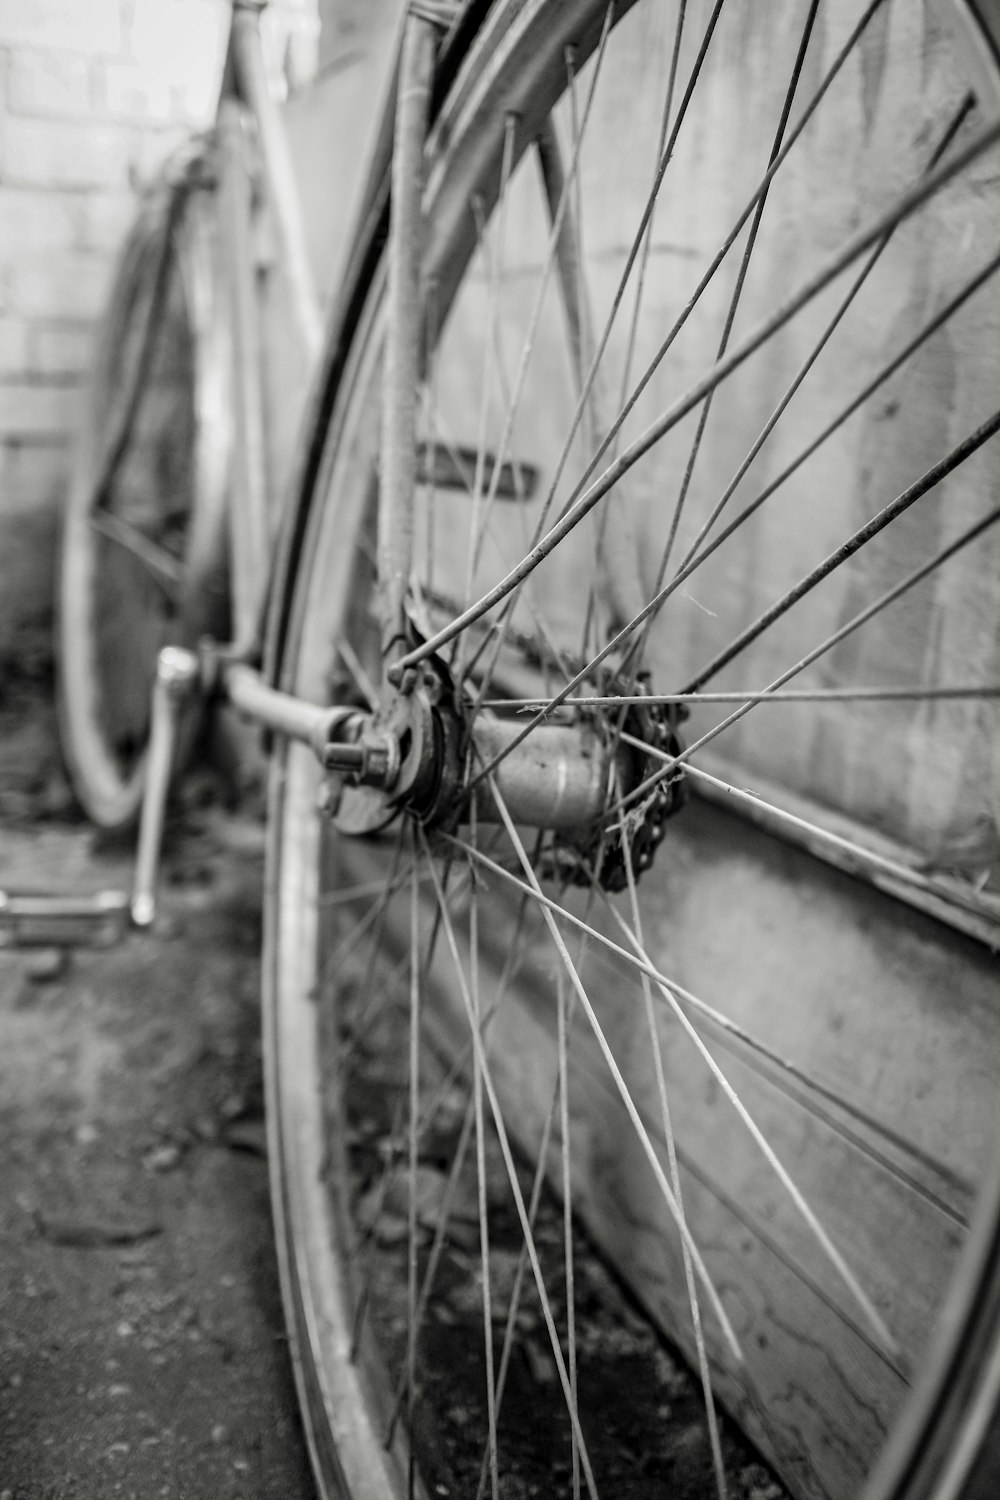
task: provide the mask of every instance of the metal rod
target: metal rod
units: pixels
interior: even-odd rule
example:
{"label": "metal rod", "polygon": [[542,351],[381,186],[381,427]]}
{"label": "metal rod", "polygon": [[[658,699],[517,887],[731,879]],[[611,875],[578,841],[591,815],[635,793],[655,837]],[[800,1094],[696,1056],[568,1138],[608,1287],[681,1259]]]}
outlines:
{"label": "metal rod", "polygon": [[411,13],[405,27],[399,78],[392,174],[391,226],[388,256],[389,273],[378,533],[378,567],[383,651],[390,662],[405,651],[407,642],[405,599],[409,584],[413,543],[417,400],[420,375],[422,208],[425,142],[433,72],[436,35],[435,23]]}
{"label": "metal rod", "polygon": [[[546,725],[513,755],[504,758],[498,787],[522,824],[560,831],[580,830],[593,826],[606,812],[611,781],[611,753],[599,730],[589,725]],[[223,696],[242,716],[264,728],[307,745],[325,767],[348,772],[362,770],[371,751],[362,734],[357,743],[338,743],[338,732],[349,718],[370,722],[372,717],[355,705],[320,706],[267,686],[257,670],[239,662],[224,666],[218,683]],[[473,754],[483,763],[500,754],[518,728],[516,721],[479,716],[472,730]],[[500,818],[491,790],[480,783],[476,796],[476,815],[484,821],[495,822]],[[626,747],[619,754],[619,772],[626,789],[635,782],[636,757]],[[392,793],[391,779],[385,789]]]}
{"label": "metal rod", "polygon": [[989,121],[964,149],[930,173],[858,232],[817,272],[656,419],[566,510],[561,518],[506,576],[458,617],[408,653],[395,669],[396,675],[434,654],[497,604],[530,574],[575,526],[618,483],[623,475],[656,443],[850,265],[892,227],[913,215],[919,207],[1000,139],[1000,116]]}
{"label": "metal rod", "polygon": [[223,280],[230,297],[228,334],[231,342],[235,427],[232,460],[232,503],[230,507],[230,532],[231,581],[235,639],[240,650],[255,642],[268,571],[269,533],[265,486],[265,450],[263,430],[263,406],[252,245],[252,203],[242,107],[234,98],[223,98],[219,112],[221,248],[223,259]]}
{"label": "metal rod", "polygon": [[[556,263],[559,285],[569,332],[577,396],[584,404],[584,444],[590,454],[612,423],[611,400],[604,371],[598,360],[594,316],[582,245],[582,232],[572,193],[567,193],[567,174],[554,121],[551,116],[546,119],[535,142],[551,227],[556,230]],[[639,550],[624,491],[617,497],[615,524],[601,532],[598,587],[605,586],[615,629],[633,616],[645,601],[638,566]]]}
{"label": "metal rod", "polygon": [[200,678],[200,662],[195,654],[182,648],[167,646],[159,652],[152,699],[150,740],[147,755],[134,888],[131,903],[133,925],[146,928],[151,925],[155,917],[157,881],[166,805],[173,766],[179,718],[184,704],[197,689]]}
{"label": "metal rod", "polygon": [[258,12],[244,7],[234,13],[232,37],[232,58],[237,90],[245,100],[256,122],[263,166],[267,184],[267,201],[273,212],[296,320],[304,348],[311,362],[318,356],[321,341],[322,323],[314,281],[306,247],[306,239],[297,188],[287,138],[269,89],[261,48]]}
{"label": "metal rod", "polygon": [[834,550],[814,569],[765,611],[724,649],[711,659],[685,686],[685,692],[694,693],[753,642],[773,623],[825,578],[839,567],[923,496],[931,491],[1000,430],[1000,409],[985,422]]}
{"label": "metal rod", "polygon": [[[859,686],[838,688],[780,689],[770,692],[758,690],[740,690],[672,693],[668,694],[628,694],[604,696],[574,696],[562,700],[561,708],[619,708],[632,705],[652,706],[682,704],[743,703],[753,701],[769,704],[787,702],[879,702],[976,699],[1000,697],[1000,683],[936,687],[916,686]],[[545,709],[550,700],[540,696],[533,698],[501,698],[484,700],[482,708],[505,711]]]}
{"label": "metal rod", "polygon": [[264,728],[309,746],[322,761],[328,743],[334,738],[337,726],[344,718],[359,713],[356,707],[320,706],[271,688],[265,683],[257,670],[241,663],[232,663],[223,668],[220,680],[221,693],[241,715]]}

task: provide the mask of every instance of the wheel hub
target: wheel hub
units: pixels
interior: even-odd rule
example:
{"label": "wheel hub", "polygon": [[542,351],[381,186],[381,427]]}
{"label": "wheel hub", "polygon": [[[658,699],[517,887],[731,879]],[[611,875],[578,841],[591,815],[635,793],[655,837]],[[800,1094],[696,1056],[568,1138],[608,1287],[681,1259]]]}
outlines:
{"label": "wheel hub", "polygon": [[[457,694],[447,666],[435,660],[425,663],[374,712],[357,710],[340,718],[322,756],[326,772],[320,803],[340,832],[352,837],[377,832],[405,812],[427,827],[449,830],[470,819],[473,802],[477,822],[501,822],[501,806],[517,824],[549,830],[555,835],[547,857],[555,875],[584,885],[596,876],[606,889],[621,890],[627,885],[626,848],[636,877],[650,867],[668,820],[686,800],[683,773],[660,781],[624,816],[620,806],[662,763],[662,754],[677,755],[682,747],[672,715],[658,704],[630,704],[625,711],[607,710],[578,715],[573,722],[542,723],[518,742],[524,720],[479,712]],[[649,755],[635,746],[635,740],[650,748]]]}

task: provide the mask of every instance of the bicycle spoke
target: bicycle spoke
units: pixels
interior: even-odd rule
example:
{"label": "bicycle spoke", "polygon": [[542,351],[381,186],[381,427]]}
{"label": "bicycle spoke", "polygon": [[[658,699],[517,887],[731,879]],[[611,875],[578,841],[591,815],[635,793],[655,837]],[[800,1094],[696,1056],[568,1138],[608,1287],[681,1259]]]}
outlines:
{"label": "bicycle spoke", "polygon": [[728,233],[692,294],[627,400],[623,399],[615,424],[588,464],[565,504],[563,514],[573,505],[600,459],[609,449],[641,395],[695,309],[771,182],[859,41],[872,18],[885,0],[871,0],[787,138],[783,146]]}
{"label": "bicycle spoke", "polygon": [[[419,1032],[421,1004],[421,982],[419,956],[420,912],[418,881],[415,870],[410,889],[410,998],[409,1031],[409,1162],[407,1289],[408,1330],[407,1345],[407,1386],[409,1431],[414,1431],[414,1408],[416,1396],[416,1367],[417,1333],[416,1310],[418,1265],[417,1224],[417,1192],[420,1059]],[[411,1495],[414,1488],[415,1466],[412,1444],[409,1448],[408,1484]]]}
{"label": "bicycle spoke", "polygon": [[[522,1241],[511,1289],[497,1378],[497,1411],[501,1410],[506,1381],[517,1329],[517,1321],[525,1275],[529,1264],[526,1246]],[[527,1213],[528,1221],[533,1231],[546,1177],[546,1169],[552,1132],[561,1102],[561,1082],[558,1072],[548,1107],[544,1115]],[[485,1453],[475,1500],[481,1500],[484,1491],[487,1469]],[[530,890],[525,886],[519,908],[519,919],[522,918],[531,895]],[[566,1020],[567,1028],[574,1014],[575,996],[570,995]],[[578,1473],[579,1461],[575,1438],[571,1429],[571,1436],[575,1458],[574,1473]],[[571,1368],[571,1388],[575,1395],[576,1390]],[[591,908],[592,897],[588,896],[587,912]],[[540,853],[536,845],[535,858]],[[568,1133],[564,1133],[564,1140],[568,1139]]]}
{"label": "bicycle spoke", "polygon": [[510,442],[537,336],[550,276],[557,263],[564,222],[570,212],[570,193],[578,181],[579,158],[598,84],[614,10],[612,3],[607,8],[583,117],[574,133],[571,159],[551,219],[545,258],[541,269],[513,384],[507,395],[504,422],[492,471],[483,516],[483,531],[499,494],[499,483]]}
{"label": "bicycle spoke", "polygon": [[[485,1128],[483,1105],[483,1078],[480,1048],[473,1047],[473,1087],[481,1269],[483,1290],[482,1308],[487,1386],[488,1446],[492,1500],[499,1500],[499,1481],[497,1439],[497,1419],[492,1319],[492,1306]],[[469,912],[469,996],[474,1032],[481,1037],[481,1019],[479,989],[479,950],[478,905],[474,892]],[[471,808],[470,841],[474,848],[476,842],[475,804]],[[470,878],[474,886],[474,875],[470,865]],[[573,1410],[577,1406],[573,1390]]]}
{"label": "bicycle spoke", "polygon": [[[526,599],[527,610],[538,633],[538,642],[544,645],[547,658],[567,678],[571,673],[564,659],[564,655],[530,597]],[[463,463],[451,437],[439,424],[435,430],[447,449],[470,500],[474,498],[474,476],[470,478],[467,467]],[[470,677],[489,641],[488,637],[476,647],[462,668],[463,679]],[[480,682],[479,695],[485,692],[504,640],[500,639]],[[460,606],[438,594],[431,596],[434,603],[452,609]],[[510,554],[495,535],[494,545],[503,560]],[[421,591],[426,597],[430,592],[421,587]],[[473,711],[479,707],[478,696]]]}
{"label": "bicycle spoke", "polygon": [[[680,1004],[679,995],[723,1024],[740,1031],[718,1012],[658,973],[639,939],[594,880],[593,885],[633,949],[641,972],[653,980],[669,1007],[691,1039],[816,1238],[834,1268],[866,1316],[887,1354],[898,1357],[895,1340],[806,1200],[739,1098]],[[596,1037],[652,1165],[656,1157],[627,1087],[621,1077],[556,926],[553,912],[561,915],[620,956],[629,957],[626,951],[543,895],[525,851],[522,862],[527,882],[534,893]],[[659,1168],[658,1181],[689,1251],[710,1296],[714,1295],[681,1212]],[[493,778],[489,782],[504,824],[516,848],[521,843]],[[722,1307],[712,1298],[717,1317]]]}
{"label": "bicycle spoke", "polygon": [[579,498],[519,564],[458,618],[401,660],[400,668],[417,664],[454,638],[513,591],[614,487],[629,469],[689,413],[886,232],[909,217],[928,200],[1000,140],[1000,116],[991,121],[961,152],[926,176],[873,221],[856,233],[849,242],[728,354],[657,418]]}
{"label": "bicycle spoke", "polygon": [[370,711],[375,712],[379,706],[379,695],[376,687],[357,653],[346,636],[341,636],[337,643],[337,649],[349,671],[356,687],[364,699]]}
{"label": "bicycle spoke", "polygon": [[[763,814],[772,826],[782,825],[805,834],[812,841],[843,853],[858,865],[890,875],[896,881],[911,884],[918,889],[933,889],[933,884],[919,869],[881,854],[871,848],[779,806],[753,792],[736,786],[690,762],[685,762],[685,774],[693,778],[696,784],[703,783],[725,794],[727,800],[752,807],[757,815]],[[663,762],[672,762],[674,758],[648,745],[627,733],[622,733],[621,741]]]}
{"label": "bicycle spoke", "polygon": [[430,280],[427,291],[424,339],[427,365],[423,389],[423,405],[422,420],[424,432],[430,435],[428,441],[431,446],[431,460],[427,467],[424,489],[426,496],[425,558],[424,588],[433,594],[435,584],[436,530],[438,483],[436,456],[433,437],[438,421],[438,350],[432,331],[437,327],[439,290],[436,280]]}
{"label": "bicycle spoke", "polygon": [[183,568],[181,563],[164,547],[145,536],[140,530],[121,518],[108,511],[95,511],[88,518],[91,528],[135,558],[173,604],[179,605],[183,583]]}
{"label": "bicycle spoke", "polygon": [[[772,144],[765,176],[765,186],[758,195],[716,353],[716,362],[721,361],[726,353],[769,194],[771,181],[766,172],[772,172],[780,152],[792,105],[802,72],[817,13],[819,0],[810,0],[792,71],[782,104],[779,121]],[[672,511],[666,540],[654,584],[654,592],[658,592],[665,576],[713,403],[714,391],[710,391],[701,407],[677,496]],[[641,660],[654,616],[650,616],[636,647],[637,658]]]}
{"label": "bicycle spoke", "polygon": [[[563,692],[547,701],[548,712],[570,700],[568,696],[574,686],[578,686],[611,654],[622,646],[639,626],[726,541],[751,518],[796,471],[810,457],[977,291],[1000,269],[1000,255],[992,258],[962,290],[939,310],[929,321],[853,400],[780,472],[778,476],[696,555],[683,563],[680,569],[630,622],[619,631],[576,675]],[[711,701],[708,694],[697,694],[698,701]],[[684,701],[682,696],[667,701]]]}
{"label": "bicycle spoke", "polygon": [[528,885],[539,900],[542,916],[588,1021],[657,1183],[662,1198],[689,1252],[712,1306],[724,1337],[737,1364],[743,1365],[742,1350],[699,1252],[690,1235],[654,1148],[578,973],[556,924],[549,903],[545,900],[529,858],[494,778],[490,775],[488,782],[502,820],[524,870]]}
{"label": "bicycle spoke", "polygon": [[[970,527],[955,540],[942,549],[928,562],[919,567],[844,624],[783,673],[764,689],[765,696],[772,688],[778,688],[894,602],[1000,519],[1000,507]],[[753,701],[744,703],[725,719],[683,750],[658,772],[645,780],[624,799],[626,809],[646,795],[663,778],[675,773],[678,766],[685,764],[691,756],[754,708],[761,700],[759,696]]]}
{"label": "bicycle spoke", "polygon": [[[417,1335],[422,1326],[430,1300],[450,1222],[453,1206],[475,1122],[474,1098],[470,1094],[436,1222],[434,1238],[419,1296],[415,1318]],[[527,904],[527,897],[521,897],[513,936],[494,998],[481,1017],[480,1031],[485,1041],[486,1033],[504,998],[517,969],[519,960],[519,940]],[[463,1073],[472,1049],[471,1037],[454,1056],[434,1095],[425,1106],[417,1128],[418,1141],[422,1139],[455,1081]],[[405,1369],[397,1385],[386,1437],[387,1444],[391,1441],[407,1386]],[[503,1387],[504,1361],[502,1356],[496,1387],[496,1409],[499,1414]],[[488,1442],[480,1483],[481,1494],[489,1469],[490,1447]],[[535,1215],[529,1210],[529,1217],[533,1225]],[[425,962],[424,973],[429,972],[429,963]]]}
{"label": "bicycle spoke", "polygon": [[[587,1449],[580,1426],[578,1413],[573,1405],[568,1377],[531,1227],[528,1218],[498,1098],[475,1018],[468,986],[450,916],[445,905],[436,870],[432,862],[431,869],[445,933],[470,1027],[506,1170],[536,1286],[569,1416],[579,1448],[580,1457],[589,1496],[597,1500],[597,1492]],[[425,835],[421,832],[425,853],[430,858]]]}
{"label": "bicycle spoke", "polygon": [[[698,1493],[732,1500],[757,1456],[793,1488],[860,1491],[907,1390],[936,1298],[971,1220],[989,1093],[989,957],[961,944],[1000,925],[996,864],[973,868],[991,837],[990,730],[1000,687],[973,562],[1000,538],[1000,496],[986,497],[1000,423],[988,395],[989,305],[1000,263],[987,197],[1000,128],[962,89],[963,42],[904,2],[787,0],[765,15],[718,0],[639,7],[600,0],[490,0],[437,39],[426,117],[385,142],[396,179],[372,205],[340,347],[325,381],[305,474],[282,680],[301,703],[352,705],[371,754],[325,832],[310,757],[290,751],[272,783],[282,833],[270,919],[275,985],[267,1038],[288,1313],[314,1401],[305,1408],[320,1467],[413,1496],[438,1490],[497,1500],[511,1488],[579,1496],[674,1482],[674,1421],[697,1428],[681,1439]],[[155,587],[87,530],[90,545],[155,602]],[[839,944],[836,975],[802,963],[827,938]],[[354,839],[357,809],[388,820],[377,840]],[[977,1047],[958,1098],[946,1086],[970,1058],[963,1006]],[[672,1371],[659,1337],[677,1340],[691,1378]],[[854,1182],[870,1213],[845,1213],[842,1183]],[[956,1006],[938,1003],[954,945]],[[745,932],[761,937],[756,963],[740,965]]]}
{"label": "bicycle spoke", "polygon": [[[364,1280],[356,1300],[352,1332],[351,1361],[356,1358],[370,1301],[375,1267],[374,1260],[369,1253],[399,1151],[397,1143],[403,1119],[403,1097],[399,1098],[394,1112],[381,1174],[371,1206],[360,1252],[366,1256]],[[416,1004],[418,1019],[424,1013],[418,1001],[432,965],[440,930],[439,914],[436,910],[420,977],[413,981],[413,958],[419,951],[419,943],[415,945],[412,912],[410,918],[410,948],[399,967],[400,974],[409,967],[408,1001],[411,1015]],[[412,1419],[411,1353],[409,1342],[416,1339],[418,1325],[414,1316],[408,1319],[408,1346],[401,1389],[390,1417],[385,1442],[390,1443],[403,1393],[407,1396],[408,1411]],[[408,1138],[411,1154],[432,1121],[444,1094],[443,1088],[411,1130]],[[394,1002],[390,991],[377,995],[373,1008],[376,1017]],[[418,866],[415,855],[411,864],[411,902],[417,898],[412,893],[419,888]],[[444,886],[450,878],[452,863],[450,857],[445,863]],[[416,1193],[411,1180],[409,1196],[411,1206],[416,1200]],[[411,1031],[410,1046],[415,1046]],[[452,899],[460,892],[452,891]],[[401,881],[398,888],[407,882]]]}
{"label": "bicycle spoke", "polygon": [[[649,225],[662,182],[675,148],[678,136],[703,68],[725,0],[715,0],[670,136],[662,154],[655,179],[630,246],[602,332],[580,391],[568,431],[564,439],[536,529],[536,539],[540,536],[589,398],[629,281]],[[603,452],[610,438],[609,433],[598,452]]]}
{"label": "bicycle spoke", "polygon": [[[585,941],[597,943],[634,973],[647,975],[657,986],[664,985],[683,1003],[753,1058],[761,1060],[775,1071],[764,1074],[774,1080],[785,1080],[780,1085],[813,1114],[830,1125],[830,1116],[815,1100],[822,1099],[848,1115],[873,1134],[880,1135],[892,1146],[901,1147],[916,1159],[940,1171],[939,1165],[890,1131],[877,1120],[811,1073],[777,1051],[730,1017],[602,932],[481,853],[472,851],[476,860],[523,895],[529,896],[581,933]],[[912,1180],[907,1181],[954,1220],[954,1211]],[[885,1164],[884,1158],[872,1152],[872,1147],[856,1136],[849,1136],[853,1144]],[[789,1083],[802,1084],[803,1093],[789,1089]],[[460,840],[452,840],[456,847],[471,852]]]}
{"label": "bicycle spoke", "polygon": [[[586,101],[578,129],[575,133],[570,160],[551,220],[545,258],[539,277],[510,398],[508,402],[486,505],[484,521],[492,512],[498,489],[498,476],[507,453],[536,341],[549,280],[557,261],[564,220],[570,211],[570,195],[579,176],[580,155],[600,77],[614,10],[613,4],[607,7]],[[495,648],[483,681],[488,680],[506,638],[504,626],[514,613],[516,600],[500,625]]]}
{"label": "bicycle spoke", "polygon": [[[668,985],[658,982],[658,986],[670,1009],[700,1054],[742,1122],[787,1192],[829,1261],[865,1315],[886,1352],[898,1358],[898,1349],[894,1338],[869,1297],[835,1245],[808,1202],[774,1151]],[[649,963],[649,957],[635,933],[606,896],[605,906],[641,959]]]}
{"label": "bicycle spoke", "polygon": [[[485,318],[486,332],[483,344],[479,417],[472,499],[472,511],[466,569],[465,598],[471,598],[475,566],[479,548],[489,412],[493,388],[493,378],[498,361],[496,346],[498,334],[498,319],[505,254],[509,179],[511,173],[516,121],[515,116],[508,116],[505,122],[498,201],[494,218],[497,246],[490,259],[487,309]],[[485,259],[486,231],[481,202],[474,200],[472,206],[478,241]]]}
{"label": "bicycle spoke", "polygon": [[[657,201],[654,197],[646,224],[641,233],[641,246],[635,294],[626,344],[619,398],[619,408],[624,405],[627,398],[636,346],[640,314],[652,241]],[[674,34],[656,152],[657,171],[664,155],[674,96],[684,24],[686,18],[687,0],[679,0],[677,22]],[[616,452],[618,432],[614,436],[612,452]]]}
{"label": "bicycle spoke", "polygon": [[[1000,696],[1000,684],[977,685],[970,684],[943,687],[905,686],[857,686],[837,688],[792,689],[756,692],[746,689],[700,692],[681,692],[670,694],[626,694],[607,696],[572,696],[561,700],[560,706],[570,708],[620,708],[632,705],[663,706],[722,703],[843,702],[933,701],[989,699]],[[493,710],[536,710],[546,708],[550,699],[537,698],[506,698],[485,700],[482,707]]]}
{"label": "bicycle spoke", "polygon": [[[445,1243],[452,1212],[474,1127],[474,1109],[471,1096],[468,1101],[455,1152],[443,1193],[432,1245],[411,1324],[413,1341],[417,1340],[422,1329]],[[407,1367],[402,1373],[396,1389],[393,1406],[386,1432],[386,1446],[391,1444],[403,1399],[411,1387],[411,1375]]]}
{"label": "bicycle spoke", "polygon": [[[785,391],[758,436],[689,546],[681,565],[682,571],[696,555],[700,546],[746,474],[785,411],[855,300],[892,240],[894,227],[879,241]],[[931,170],[941,159],[975,104],[974,96],[970,94],[965,97],[929,161],[927,170]],[[880,385],[897,366],[895,360],[878,380]],[[655,616],[649,615],[642,640],[647,638]],[[666,570],[657,580],[654,592],[659,593]],[[873,386],[866,389],[865,400],[873,393]],[[852,402],[849,411],[856,409]],[[630,655],[636,647],[630,646]]]}
{"label": "bicycle spoke", "polygon": [[[661,155],[656,175],[635,233],[603,329],[578,395],[576,404],[533,534],[531,546],[536,547],[542,535],[554,497],[595,380],[641,246],[647,234],[656,200],[706,57],[725,0],[717,0],[708,22],[668,141]],[[516,609],[520,593],[520,579],[511,587],[512,598],[504,613],[498,640],[498,651],[505,637],[504,630],[505,622]],[[575,154],[573,167],[567,175],[567,185],[572,179],[572,172],[576,170]],[[606,439],[597,452],[604,452]],[[592,79],[591,98],[596,80]],[[561,203],[567,203],[565,193]]]}
{"label": "bicycle spoke", "polygon": [[[561,524],[581,497],[586,483],[602,456],[608,451],[632,409],[701,298],[767,188],[884,0],[871,0],[787,139],[784,146],[742,211],[695,290],[629,398],[572,491],[557,524]],[[592,379],[608,338],[641,241],[645,235],[664,173],[670,159],[722,5],[717,5],[710,19],[651,192],[618,285],[617,292],[589,375]],[[590,390],[586,381],[536,528],[530,555],[541,545],[543,528],[580,418],[582,400]],[[479,603],[484,613],[513,591],[513,607],[523,578],[510,582],[510,575]],[[463,629],[464,619],[452,622],[453,630]],[[435,641],[444,642],[441,631]]]}
{"label": "bicycle spoke", "polygon": [[[556,977],[557,1051],[557,1089],[559,1104],[561,1179],[564,1274],[566,1287],[567,1331],[567,1356],[571,1397],[574,1407],[578,1406],[578,1397],[573,1238],[573,1203],[570,1152],[568,1016],[565,976],[560,969]],[[580,1500],[580,1463],[574,1433],[572,1437],[571,1459],[573,1500]]]}
{"label": "bicycle spoke", "polygon": [[685,691],[695,692],[745,649],[802,598],[926,494],[930,492],[1000,430],[1000,410],[997,412],[869,521],[764,612],[727,647],[718,653],[686,684]]}
{"label": "bicycle spoke", "polygon": [[[721,1448],[716,1410],[693,1265],[686,1244],[681,1240],[684,1274],[705,1408],[718,1500],[727,1500],[728,1488]],[[640,979],[650,1049],[653,1060],[661,1123],[667,1148],[671,1181],[680,1213],[685,1216],[676,1147],[663,1064],[661,1044],[653,1007],[652,989],[648,975],[642,972]],[[643,940],[641,916],[627,831],[622,818],[621,837],[633,928],[641,944]]]}
{"label": "bicycle spoke", "polygon": [[[854,534],[794,588],[788,592],[725,650],[717,655],[683,690],[692,694],[796,602],[919,499],[931,490],[1000,430],[999,411],[961,443]],[[478,773],[476,780],[480,780],[504,758],[591,673],[595,664],[609,653],[655,605],[656,595],[642,613],[611,642],[532,718],[492,761]],[[780,686],[815,658],[810,655],[763,691]],[[662,777],[658,776],[629,794],[628,807]],[[754,705],[750,702],[738,710],[714,732],[720,732]],[[945,549],[931,566],[937,566],[956,549]],[[831,639],[816,654],[836,643]]]}
{"label": "bicycle spoke", "polygon": [[321,992],[329,978],[343,963],[358,946],[372,926],[376,924],[382,912],[396,893],[406,882],[406,876],[400,876],[394,886],[386,887],[379,901],[373,905],[353,929],[341,939],[337,946],[324,962],[323,968],[317,979],[317,992]]}

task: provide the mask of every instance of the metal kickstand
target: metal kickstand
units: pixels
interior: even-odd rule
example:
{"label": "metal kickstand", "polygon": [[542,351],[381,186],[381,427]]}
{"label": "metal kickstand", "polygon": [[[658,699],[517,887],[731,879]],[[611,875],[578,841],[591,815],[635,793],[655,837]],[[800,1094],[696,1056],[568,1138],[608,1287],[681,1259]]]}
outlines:
{"label": "metal kickstand", "polygon": [[106,890],[87,895],[0,892],[0,947],[59,946],[107,947],[123,940],[131,928],[148,929],[155,918],[157,881],[167,798],[176,749],[179,721],[185,705],[201,687],[202,673],[198,656],[190,650],[169,646],[160,650],[152,695],[151,726],[133,891],[131,896],[119,890]]}

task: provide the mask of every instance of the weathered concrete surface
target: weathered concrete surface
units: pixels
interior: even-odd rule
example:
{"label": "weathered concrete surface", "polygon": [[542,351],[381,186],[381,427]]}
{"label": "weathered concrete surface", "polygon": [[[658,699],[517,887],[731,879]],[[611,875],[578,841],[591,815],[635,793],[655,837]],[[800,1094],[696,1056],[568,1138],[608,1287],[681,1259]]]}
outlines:
{"label": "weathered concrete surface", "polygon": [[[158,932],[108,952],[74,952],[64,965],[56,955],[0,953],[0,1489],[6,1497],[159,1497],[186,1500],[310,1496],[314,1493],[297,1414],[276,1277],[264,1155],[258,1029],[260,831],[252,822],[230,825],[224,836],[190,813],[169,864],[164,920]],[[18,819],[16,797],[0,827],[0,885],[94,887],[126,881],[129,852],[95,853],[92,834],[80,825]]]}

